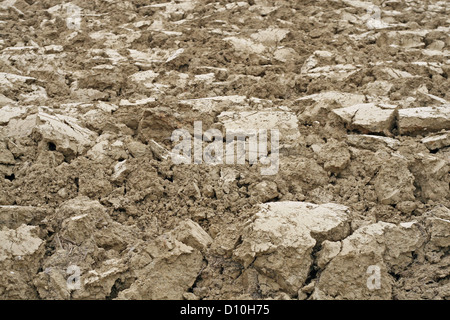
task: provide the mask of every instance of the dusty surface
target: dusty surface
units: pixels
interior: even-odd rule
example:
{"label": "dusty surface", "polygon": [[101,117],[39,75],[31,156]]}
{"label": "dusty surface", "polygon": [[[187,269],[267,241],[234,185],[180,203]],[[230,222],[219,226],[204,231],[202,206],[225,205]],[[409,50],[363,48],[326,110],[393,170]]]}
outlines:
{"label": "dusty surface", "polygon": [[[353,0],[313,1],[115,1],[71,1],[82,10],[77,29],[68,3],[50,0],[8,0],[0,2],[0,299],[450,299],[450,103],[450,6],[448,1],[391,0],[370,2]],[[170,152],[174,146],[169,137],[175,129],[194,130],[194,121],[202,121],[204,131],[210,128],[224,130],[250,124],[254,129],[280,129],[280,164],[276,175],[261,175],[260,164],[216,165],[174,164]]]}

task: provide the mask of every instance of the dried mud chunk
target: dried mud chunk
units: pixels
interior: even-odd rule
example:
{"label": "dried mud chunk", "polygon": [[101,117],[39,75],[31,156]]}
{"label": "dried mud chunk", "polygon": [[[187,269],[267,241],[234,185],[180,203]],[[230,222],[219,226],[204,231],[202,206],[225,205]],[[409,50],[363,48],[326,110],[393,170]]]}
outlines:
{"label": "dried mud chunk", "polygon": [[139,135],[143,141],[149,141],[153,139],[158,141],[162,141],[170,139],[173,131],[177,128],[182,126],[179,119],[179,114],[173,112],[170,108],[164,107],[157,107],[152,109],[146,109],[143,114],[142,119],[140,120],[138,129]]}
{"label": "dried mud chunk", "polygon": [[249,39],[233,37],[228,37],[223,39],[223,40],[228,42],[233,46],[236,51],[238,51],[250,54],[262,54],[266,49],[266,47],[262,44],[257,44],[251,40]]}
{"label": "dried mud chunk", "polygon": [[27,111],[27,107],[11,106],[13,105],[5,105],[7,106],[3,106],[0,110],[0,125],[6,125],[11,119],[18,118],[25,114]]}
{"label": "dried mud chunk", "polygon": [[438,107],[426,107],[403,109],[399,110],[398,115],[398,126],[400,134],[417,134],[425,132],[432,132],[450,128],[450,105],[445,105]]}
{"label": "dried mud chunk", "polygon": [[131,102],[127,100],[123,99],[120,101],[118,110],[114,114],[114,118],[119,122],[124,124],[128,127],[133,130],[137,130],[139,126],[139,123],[142,117],[143,112],[140,107],[152,107],[155,102],[155,98],[149,98],[147,99],[142,99]]}
{"label": "dried mud chunk", "polygon": [[429,199],[439,201],[450,198],[450,190],[449,186],[450,178],[448,173],[449,171],[449,164],[446,160],[430,155],[424,155],[420,153],[415,156],[415,160],[409,166],[411,171],[414,175],[415,179],[414,183],[418,188],[418,193],[422,198],[427,200]]}
{"label": "dried mud chunk", "polygon": [[101,265],[92,270],[92,257],[98,258],[102,255],[98,250],[89,252],[89,258],[86,260],[86,254],[77,250],[66,250],[60,249],[56,253],[46,260],[43,266],[43,271],[37,274],[33,281],[41,299],[103,299],[111,297],[112,291],[116,283],[125,283],[126,280],[124,275],[128,268],[122,259],[114,258],[101,261]]}
{"label": "dried mud chunk", "polygon": [[347,135],[347,142],[351,145],[356,147],[370,150],[374,152],[387,147],[396,151],[400,145],[400,141],[396,139],[387,137],[372,135]]}
{"label": "dried mud chunk", "polygon": [[189,292],[187,292],[183,294],[184,301],[185,300],[192,300],[190,301],[200,300],[200,298],[193,293]]}
{"label": "dried mud chunk", "polygon": [[296,100],[297,101],[302,104],[311,105],[315,102],[331,101],[335,102],[342,107],[349,107],[355,105],[364,103],[366,99],[364,95],[344,92],[334,91],[327,91],[302,97]]}
{"label": "dried mud chunk", "polygon": [[23,86],[27,85],[30,85],[36,82],[36,79],[32,77],[28,77],[15,74],[0,72],[0,93],[4,94],[8,96],[7,93],[11,90],[15,90],[13,91],[20,90]]}
{"label": "dried mud chunk", "polygon": [[308,275],[312,262],[311,253],[316,244],[326,239],[336,241],[345,238],[349,233],[349,217],[347,207],[335,204],[318,205],[309,203],[284,201],[284,202],[268,203],[261,205],[261,210],[248,222],[241,235],[242,243],[233,251],[234,258],[243,263],[245,268],[251,265],[262,274],[274,279],[285,290],[292,294],[296,293],[303,285]]}
{"label": "dried mud chunk", "polygon": [[427,212],[420,219],[425,229],[421,231],[427,238],[427,242],[423,248],[415,252],[419,257],[412,263],[408,264],[407,268],[395,272],[400,278],[395,284],[394,290],[395,298],[400,299],[448,299],[450,293],[448,284],[445,280],[449,274],[450,257],[445,253],[450,245],[450,209],[440,205]]}
{"label": "dried mud chunk", "polygon": [[242,132],[250,135],[251,131],[247,132],[246,130],[256,130],[266,129],[269,136],[270,130],[279,130],[281,139],[280,144],[288,147],[294,144],[300,137],[297,118],[295,114],[291,111],[271,110],[258,111],[260,112],[250,111],[245,111],[241,112],[229,111],[222,112],[218,117],[219,122],[223,125],[225,135],[228,132]]}
{"label": "dried mud chunk", "polygon": [[431,243],[437,247],[444,248],[450,247],[450,219],[444,219],[436,217],[432,217],[427,220],[429,230],[431,234]]}
{"label": "dried mud chunk", "polygon": [[415,190],[414,183],[414,177],[408,169],[408,163],[404,158],[396,157],[383,162],[379,168],[379,170],[374,179],[373,182],[378,199],[382,204],[395,204],[404,201],[415,201],[414,190]]}
{"label": "dried mud chunk", "polygon": [[438,248],[445,248],[450,247],[450,210],[443,206],[439,206],[426,213],[425,223],[427,230],[430,234],[430,244]]}
{"label": "dried mud chunk", "polygon": [[380,106],[373,103],[369,103],[365,104],[360,104],[349,107],[331,110],[332,112],[339,116],[342,120],[348,124],[351,129],[357,129],[364,133],[383,133],[388,132],[393,128],[395,120],[396,107],[391,105],[384,105]]}
{"label": "dried mud chunk", "polygon": [[204,251],[213,241],[207,232],[199,225],[195,222],[189,219],[180,223],[178,227],[172,232],[171,232],[177,240],[200,251]]}
{"label": "dried mud chunk", "polygon": [[21,224],[36,224],[42,220],[51,210],[45,208],[28,206],[0,205],[0,224],[12,229],[18,228]]}
{"label": "dried mud chunk", "polygon": [[94,101],[104,100],[108,100],[110,98],[108,93],[97,90],[90,88],[86,88],[88,89],[72,89],[71,91],[71,95],[70,95],[72,99],[77,100],[88,103]]}
{"label": "dried mud chunk", "polygon": [[332,259],[321,274],[312,297],[314,299],[391,299],[393,281],[389,274],[407,266],[413,260],[411,252],[421,247],[424,241],[422,234],[414,222],[397,225],[383,222],[379,222],[361,228],[347,238],[342,241],[342,249],[338,255]]}
{"label": "dried mud chunk", "polygon": [[[335,64],[340,59],[333,54],[332,52],[326,51],[317,50],[306,60],[301,69],[301,74],[311,78],[317,79],[322,77],[327,78],[333,81],[343,81],[353,74],[354,74],[360,69],[355,66],[351,64]],[[318,38],[323,31],[317,29],[312,32],[316,34]],[[338,62],[346,62],[342,60]]]}
{"label": "dried mud chunk", "polygon": [[427,30],[406,30],[404,31],[391,31],[386,34],[387,38],[387,43],[390,45],[397,45],[406,48],[422,48],[425,46],[424,39],[428,32]]}
{"label": "dried mud chunk", "polygon": [[404,222],[399,224],[394,228],[387,228],[384,233],[386,249],[384,255],[384,261],[391,271],[396,274],[408,267],[413,262],[414,258],[413,252],[421,248],[426,241],[427,240],[423,232],[423,228],[416,220],[409,222]]}
{"label": "dried mud chunk", "polygon": [[15,164],[15,160],[13,154],[7,149],[0,144],[0,164],[7,165],[11,165]]}
{"label": "dried mud chunk", "polygon": [[210,252],[216,255],[216,256],[220,256],[226,259],[230,258],[233,254],[233,250],[240,244],[240,235],[244,226],[240,225],[238,226],[234,226],[230,225],[226,225],[221,229],[216,234],[210,248]]}
{"label": "dried mud chunk", "polygon": [[251,196],[259,197],[260,201],[264,203],[270,200],[272,200],[279,196],[278,188],[276,183],[272,181],[263,181],[258,183],[254,186],[249,188]]}
{"label": "dried mud chunk", "polygon": [[79,246],[84,245],[88,246],[93,245],[107,249],[112,249],[118,251],[125,249],[128,244],[133,242],[135,237],[132,230],[125,226],[117,222],[113,221],[104,208],[98,201],[93,201],[83,195],[65,202],[56,213],[60,219],[66,217],[61,224],[60,236]]}
{"label": "dried mud chunk", "polygon": [[354,105],[364,103],[365,99],[364,95],[340,92],[336,91],[328,91],[310,95],[295,100],[299,103],[302,112],[298,116],[300,121],[309,124],[315,121],[323,122],[324,120],[328,118],[332,109],[349,107]]}
{"label": "dried mud chunk", "polygon": [[298,57],[298,55],[296,51],[294,49],[290,48],[279,48],[281,49],[277,49],[274,53],[273,56],[275,60],[285,63],[286,62],[291,62],[295,61]]}
{"label": "dried mud chunk", "polygon": [[121,275],[129,268],[119,259],[108,259],[110,260],[103,261],[101,267],[97,269],[87,271],[80,280],[81,280],[80,290],[75,290],[72,294],[72,299],[104,299],[110,296],[115,285],[118,281],[123,283]]}
{"label": "dried mud chunk", "polygon": [[301,159],[297,157],[287,157],[285,156],[280,159],[280,174],[290,183],[291,187],[295,188],[300,187],[305,190],[311,190],[319,186],[327,185],[329,179],[327,174],[325,170],[312,159],[305,158]]}
{"label": "dried mud chunk", "polygon": [[446,279],[448,276],[448,267],[450,264],[450,256],[448,256],[434,264],[415,263],[402,273],[400,281],[396,282],[393,292],[394,297],[399,300],[448,300],[450,297],[450,287]]}
{"label": "dried mud chunk", "polygon": [[251,38],[268,46],[275,46],[285,38],[290,32],[288,29],[284,29],[278,28],[270,27],[266,29],[258,31],[258,32],[251,35]]}
{"label": "dried mud chunk", "polygon": [[10,299],[30,299],[37,298],[35,291],[32,285],[32,279],[37,272],[41,261],[44,255],[44,241],[37,235],[38,227],[33,226],[22,225],[15,230],[6,228],[0,231],[0,296]]}
{"label": "dried mud chunk", "polygon": [[47,45],[49,46],[45,46],[44,49],[46,54],[53,54],[60,53],[64,51],[64,47],[61,45]]}
{"label": "dried mud chunk", "polygon": [[191,60],[192,55],[192,51],[190,50],[191,52],[187,52],[184,48],[181,48],[176,50],[169,56],[165,62],[169,68],[176,69],[180,71],[189,67],[189,64]]}
{"label": "dried mud chunk", "polygon": [[158,176],[158,172],[156,168],[152,165],[151,160],[143,159],[139,160],[131,171],[127,178],[127,188],[131,194],[136,194],[140,193],[143,198],[148,197],[147,199],[155,200],[162,196],[163,196],[164,186],[162,182],[162,178]]}
{"label": "dried mud chunk", "polygon": [[105,112],[102,110],[90,110],[90,111],[85,114],[84,114],[82,118],[87,128],[101,134],[104,131],[109,131],[112,125],[111,122],[112,118],[109,112]]}
{"label": "dried mud chunk", "polygon": [[450,146],[450,132],[446,132],[442,134],[429,136],[422,139],[421,141],[428,149],[432,151],[435,150]]}
{"label": "dried mud chunk", "polygon": [[[15,101],[9,98],[2,94],[0,94],[0,107],[2,107],[10,105],[15,105],[16,103]],[[2,115],[1,114],[2,112],[0,111],[0,119],[2,119]],[[0,120],[0,125],[3,125],[2,120]]]}
{"label": "dried mud chunk", "polygon": [[387,96],[391,90],[393,86],[393,84],[392,83],[387,81],[378,80],[367,84],[364,92],[372,96]]}
{"label": "dried mud chunk", "polygon": [[94,173],[90,172],[86,173],[82,173],[79,178],[79,194],[87,196],[91,198],[99,199],[100,198],[108,195],[113,189],[105,174],[102,170],[96,170]]}
{"label": "dried mud chunk", "polygon": [[89,130],[78,125],[77,120],[71,117],[59,115],[51,115],[39,110],[39,113],[30,115],[24,119],[16,120],[11,120],[6,128],[6,131],[9,137],[25,137],[34,134],[38,140],[44,141],[55,144],[55,150],[62,153],[67,157],[72,158],[86,151],[95,139],[97,134]]}
{"label": "dried mud chunk", "polygon": [[116,181],[115,182],[119,181],[123,181],[130,172],[130,167],[126,160],[119,162],[114,166],[114,172],[112,176],[111,177],[112,181]]}
{"label": "dried mud chunk", "polygon": [[322,269],[327,265],[329,261],[333,259],[341,250],[342,245],[341,242],[334,242],[326,240],[322,243],[322,247],[317,256],[317,266],[321,269]]}
{"label": "dried mud chunk", "polygon": [[337,174],[346,168],[349,164],[351,155],[346,144],[343,142],[339,142],[331,138],[325,145],[321,146],[320,150],[318,153],[320,162],[324,164],[324,170]]}
{"label": "dried mud chunk", "polygon": [[159,76],[159,73],[156,73],[151,70],[146,70],[148,71],[142,71],[134,74],[130,76],[130,80],[135,83],[149,89],[151,89],[154,87],[153,83],[155,79]]}
{"label": "dried mud chunk", "polygon": [[38,227],[32,226],[21,225],[18,229],[14,230],[8,230],[0,231],[0,242],[1,246],[0,257],[0,262],[4,262],[5,260],[14,258],[15,257],[19,257],[18,260],[22,260],[22,256],[24,258],[30,256],[30,257],[39,252],[44,241],[35,235]]}
{"label": "dried mud chunk", "polygon": [[41,299],[70,299],[71,295],[67,283],[67,277],[66,270],[58,270],[55,268],[47,268],[42,272],[38,273],[33,280],[33,282],[38,292]]}
{"label": "dried mud chunk", "polygon": [[131,155],[135,158],[141,157],[146,155],[149,156],[150,156],[150,151],[147,145],[144,144],[138,141],[129,141],[131,142],[127,142],[126,145],[127,149]]}
{"label": "dried mud chunk", "polygon": [[396,206],[396,208],[405,214],[411,214],[417,207],[417,206],[416,202],[410,201],[402,201],[404,202],[399,202]]}
{"label": "dried mud chunk", "polygon": [[172,235],[165,234],[157,238],[154,242],[147,245],[146,251],[153,257],[152,261],[143,268],[134,272],[137,279],[129,288],[119,293],[118,299],[150,299],[155,300],[170,299],[179,300],[183,299],[183,295],[194,283],[201,269],[203,262],[203,257],[199,251],[176,240]]}

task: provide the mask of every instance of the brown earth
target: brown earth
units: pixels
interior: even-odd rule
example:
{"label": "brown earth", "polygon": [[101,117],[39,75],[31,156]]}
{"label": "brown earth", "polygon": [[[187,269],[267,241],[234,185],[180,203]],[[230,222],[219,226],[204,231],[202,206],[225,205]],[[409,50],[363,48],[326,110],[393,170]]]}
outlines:
{"label": "brown earth", "polygon": [[[0,7],[0,299],[450,299],[450,80],[450,6],[448,1],[375,0],[368,2],[353,0],[313,1],[115,1],[71,1],[81,9],[80,29],[68,24],[70,4],[51,0],[1,1]],[[242,122],[256,129],[268,124],[280,131],[279,172],[274,175],[261,175],[261,164],[217,165],[173,164],[171,134],[176,128],[193,131],[194,121],[202,121],[204,131],[210,128],[222,130]],[[369,283],[373,266],[379,271],[380,285],[374,289]]]}

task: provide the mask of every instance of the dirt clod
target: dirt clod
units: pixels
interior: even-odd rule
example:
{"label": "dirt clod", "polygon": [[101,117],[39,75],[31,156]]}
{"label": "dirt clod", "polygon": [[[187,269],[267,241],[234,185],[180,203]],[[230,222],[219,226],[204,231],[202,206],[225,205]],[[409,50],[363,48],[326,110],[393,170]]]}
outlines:
{"label": "dirt clod", "polygon": [[[450,299],[450,81],[450,52],[449,1],[420,1],[220,1],[98,1],[14,0],[0,2],[0,299],[420,299]],[[226,137],[231,130],[237,137]]]}

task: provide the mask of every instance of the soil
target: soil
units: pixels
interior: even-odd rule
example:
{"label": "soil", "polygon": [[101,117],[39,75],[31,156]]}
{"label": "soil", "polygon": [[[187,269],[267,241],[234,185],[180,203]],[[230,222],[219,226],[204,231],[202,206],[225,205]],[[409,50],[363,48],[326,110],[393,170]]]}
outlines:
{"label": "soil", "polygon": [[[291,1],[100,1],[12,0],[0,4],[0,299],[450,299],[450,80],[450,6],[448,1],[373,0]],[[213,128],[223,131],[237,123],[280,130],[279,171],[273,175],[261,175],[262,164],[174,164],[171,136],[175,129],[186,129],[193,135],[195,121],[202,121],[203,131]],[[367,283],[369,266],[379,266],[381,286],[373,290]],[[79,28],[69,24],[76,9],[80,8]]]}

